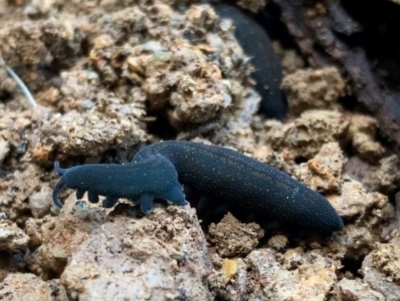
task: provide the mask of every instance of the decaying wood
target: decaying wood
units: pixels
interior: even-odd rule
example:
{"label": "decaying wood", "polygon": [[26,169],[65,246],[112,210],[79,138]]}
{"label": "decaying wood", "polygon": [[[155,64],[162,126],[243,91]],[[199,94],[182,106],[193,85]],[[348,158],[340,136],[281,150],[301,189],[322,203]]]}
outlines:
{"label": "decaying wood", "polygon": [[326,0],[322,2],[291,0],[273,0],[282,9],[282,20],[290,31],[303,54],[307,59],[311,66],[320,67],[325,65],[332,61],[341,66],[343,70],[350,79],[357,99],[369,109],[379,121],[382,133],[395,144],[397,150],[400,145],[400,92],[392,90],[386,85],[382,81],[372,69],[372,63],[366,57],[365,50],[361,47],[351,47],[340,37],[351,35],[361,30],[361,26],[348,15],[339,0]]}

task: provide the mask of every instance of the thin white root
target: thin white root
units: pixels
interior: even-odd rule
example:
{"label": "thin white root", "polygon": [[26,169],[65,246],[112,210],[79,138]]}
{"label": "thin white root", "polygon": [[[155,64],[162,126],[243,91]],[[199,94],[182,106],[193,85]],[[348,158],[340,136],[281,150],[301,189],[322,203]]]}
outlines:
{"label": "thin white root", "polygon": [[28,100],[29,103],[34,107],[38,106],[37,105],[37,103],[31,93],[27,87],[17,74],[9,67],[5,64],[4,60],[0,57],[0,66],[4,66],[9,75],[13,78],[22,91],[25,95]]}

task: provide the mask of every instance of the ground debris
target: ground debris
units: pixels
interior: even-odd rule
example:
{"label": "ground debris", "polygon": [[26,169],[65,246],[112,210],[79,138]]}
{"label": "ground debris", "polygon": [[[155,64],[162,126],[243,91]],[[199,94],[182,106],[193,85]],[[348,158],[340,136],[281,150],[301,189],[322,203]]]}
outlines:
{"label": "ground debris", "polygon": [[156,207],[150,216],[139,219],[135,219],[129,216],[113,216],[112,220],[106,222],[92,234],[72,252],[70,260],[61,276],[61,281],[71,295],[80,300],[145,300],[176,300],[187,298],[193,300],[212,300],[212,295],[205,286],[203,280],[210,271],[210,263],[207,256],[205,240],[200,227],[194,220],[194,211],[190,209]]}
{"label": "ground debris", "polygon": [[260,226],[254,223],[246,224],[241,223],[229,213],[217,224],[212,223],[209,227],[208,236],[209,241],[216,245],[217,252],[222,257],[230,257],[246,255],[258,245],[260,239],[264,236],[264,232]]}
{"label": "ground debris", "polygon": [[341,192],[342,178],[342,172],[346,160],[337,142],[331,142],[323,145],[317,155],[306,163],[301,163],[296,178],[305,183],[309,187],[322,193],[337,192]]}
{"label": "ground debris", "polygon": [[273,300],[283,300],[287,299],[294,300],[326,300],[330,293],[337,279],[334,271],[338,263],[323,256],[316,251],[305,252],[302,248],[297,248],[289,250],[283,254],[277,252],[267,248],[253,251],[246,259],[251,275],[247,275],[251,282],[253,291],[250,295],[254,298]]}
{"label": "ground debris", "polygon": [[41,275],[43,279],[48,279],[52,274],[60,275],[63,271],[73,251],[86,239],[90,236],[91,231],[98,228],[106,218],[104,209],[96,208],[87,208],[85,201],[77,201],[73,193],[65,202],[63,208],[57,217],[48,217],[43,220],[36,219],[32,219],[28,221],[26,229],[33,241],[34,246],[39,246],[29,257],[28,261],[30,268],[36,274]]}
{"label": "ground debris", "polygon": [[94,157],[111,148],[120,147],[127,147],[138,143],[144,141],[146,136],[143,128],[144,126],[140,119],[142,114],[134,109],[141,110],[134,105],[136,104],[127,105],[117,98],[111,93],[99,93],[96,106],[83,113],[79,113],[76,111],[71,111],[63,115],[55,114],[48,119],[43,121],[38,130],[40,138],[36,143],[32,152],[32,157],[40,162],[45,162],[53,157],[55,152],[71,156],[84,156]]}
{"label": "ground debris", "polygon": [[284,124],[283,126],[276,122],[266,121],[265,126],[266,133],[264,139],[268,141],[274,149],[280,149],[287,148],[288,151],[292,153],[294,157],[307,158],[311,158],[319,152],[323,144],[330,142],[337,142],[341,145],[347,141],[347,135],[349,124],[348,118],[339,112],[335,111],[321,110],[308,110],[301,114],[300,117],[289,123]]}
{"label": "ground debris", "polygon": [[[399,91],[397,86],[392,84],[392,81],[396,82],[398,77],[397,72],[399,62],[397,53],[388,51],[394,47],[392,41],[396,38],[393,34],[398,26],[398,7],[389,2],[385,3],[370,2],[360,10],[360,3],[354,3],[354,6],[348,6],[335,0],[329,0],[322,2],[310,2],[298,3],[297,1],[275,0],[282,12],[282,20],[286,25],[289,31],[293,36],[300,50],[313,68],[320,68],[329,65],[332,60],[336,61],[341,71],[349,77],[352,88],[357,100],[365,105],[379,122],[381,131],[396,144],[397,148],[400,144],[400,103],[395,100],[399,98]],[[368,37],[368,43],[348,43],[356,33]],[[373,27],[368,25],[368,17],[372,11],[376,17]],[[373,57],[369,56],[372,45],[373,49],[378,46],[383,51],[374,51]],[[372,28],[378,28],[384,26],[384,30],[375,32]],[[341,34],[345,35],[349,39],[342,39]],[[376,66],[377,61],[381,62]]]}
{"label": "ground debris", "polygon": [[400,239],[395,237],[389,244],[376,244],[373,252],[366,256],[362,264],[361,271],[364,278],[364,282],[369,284],[372,289],[384,295],[386,301],[394,301],[400,299],[400,288],[398,284],[399,266],[399,257],[398,252]]}
{"label": "ground debris", "polygon": [[[31,1],[0,1],[0,54],[26,84],[39,104],[36,108],[27,109],[24,97],[4,69],[0,68],[0,220],[7,232],[0,255],[0,299],[67,300],[214,300],[228,301],[263,300],[311,300],[315,301],[400,300],[398,253],[399,205],[395,208],[390,201],[399,188],[398,158],[393,153],[393,147],[381,137],[382,132],[398,143],[396,94],[385,83],[392,73],[376,67],[383,79],[378,86],[370,68],[381,64],[381,57],[370,64],[360,47],[348,48],[345,41],[359,42],[352,35],[366,30],[349,15],[344,20],[342,4],[350,7],[354,2],[276,0],[267,6],[282,6],[282,18],[298,43],[298,49],[286,49],[287,45],[274,43],[284,61],[287,76],[284,83],[291,107],[286,119],[278,121],[256,114],[262,98],[255,92],[251,73],[255,70],[234,37],[235,22],[219,19],[211,4],[172,0],[86,1],[37,0]],[[70,195],[61,211],[52,204],[51,194],[56,178],[52,164],[59,159],[65,167],[84,163],[127,162],[129,156],[143,145],[177,137],[230,147],[278,168],[323,194],[343,218],[345,230],[335,233],[325,245],[316,237],[295,241],[279,232],[261,241],[262,231],[257,224],[242,224],[229,215],[209,230],[207,247],[193,209],[158,206],[149,216],[143,216],[131,202],[122,199],[114,209],[105,209],[77,198],[71,190],[64,190],[61,198]],[[239,1],[253,10],[264,4],[262,0]],[[368,116],[355,100],[364,101],[376,116]],[[380,24],[378,32],[385,32],[390,24]],[[374,11],[367,18],[373,22],[377,16]]]}
{"label": "ground debris", "polygon": [[282,89],[286,92],[290,109],[295,115],[299,114],[308,109],[330,109],[337,110],[341,107],[337,100],[341,97],[345,95],[345,82],[336,67],[325,67],[327,68],[316,70],[305,70],[301,69],[283,78],[282,85]]}
{"label": "ground debris", "polygon": [[383,294],[370,288],[368,284],[364,283],[359,279],[351,279],[343,278],[337,284],[339,300],[344,301],[382,301],[386,300]]}
{"label": "ground debris", "polygon": [[[29,163],[23,171],[17,170],[9,174],[7,178],[4,179],[3,185],[0,196],[0,211],[4,213],[10,220],[22,223],[27,217],[23,212],[29,211],[30,207],[29,201],[30,197],[34,195],[37,197],[37,188],[40,187],[40,177],[41,171],[39,167]],[[46,205],[41,209],[46,211]],[[48,200],[44,201],[48,203]]]}
{"label": "ground debris", "polygon": [[11,252],[18,249],[24,249],[27,247],[29,240],[29,236],[26,235],[23,230],[19,228],[16,224],[10,221],[6,220],[0,219],[0,251],[7,251]]}
{"label": "ground debris", "polygon": [[42,281],[37,275],[26,273],[27,274],[19,273],[10,273],[0,284],[0,299],[6,301],[32,300],[51,301],[66,301],[70,300],[63,286],[61,285],[59,280]]}

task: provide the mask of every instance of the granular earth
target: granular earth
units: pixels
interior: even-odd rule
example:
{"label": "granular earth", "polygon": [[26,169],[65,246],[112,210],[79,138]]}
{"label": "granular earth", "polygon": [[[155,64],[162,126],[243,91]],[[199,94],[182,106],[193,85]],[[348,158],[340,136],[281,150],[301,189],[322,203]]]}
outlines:
{"label": "granular earth", "polygon": [[[0,0],[0,56],[23,80],[37,101],[37,106],[31,106],[4,66],[0,67],[0,258],[0,300],[279,300],[304,301],[400,300],[399,206],[390,201],[393,197],[400,206],[398,159],[391,148],[377,139],[379,124],[373,115],[352,111],[342,105],[341,98],[352,93],[351,86],[334,65],[319,69],[307,68],[295,51],[273,43],[282,60],[285,75],[282,86],[289,100],[289,116],[282,122],[256,114],[260,99],[249,76],[254,68],[233,34],[234,22],[218,18],[211,4],[186,1],[134,0],[122,1]],[[228,213],[220,223],[203,230],[193,208],[158,205],[149,216],[142,216],[139,209],[127,200],[121,200],[115,208],[105,209],[76,198],[73,190],[66,190],[60,195],[66,205],[60,210],[52,204],[52,190],[58,178],[52,167],[56,159],[66,166],[98,162],[128,162],[141,146],[171,137],[230,147],[291,174],[295,178],[325,196],[343,218],[346,227],[325,244],[312,236],[293,241],[287,233],[265,233],[256,223],[244,224]],[[264,5],[263,1],[240,1],[239,5],[255,10]]]}

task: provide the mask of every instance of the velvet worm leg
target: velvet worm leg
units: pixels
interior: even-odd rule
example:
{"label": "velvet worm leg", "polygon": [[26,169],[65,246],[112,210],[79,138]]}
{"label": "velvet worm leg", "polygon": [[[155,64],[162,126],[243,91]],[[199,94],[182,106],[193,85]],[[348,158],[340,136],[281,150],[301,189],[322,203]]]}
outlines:
{"label": "velvet worm leg", "polygon": [[140,198],[140,208],[142,213],[147,215],[150,214],[153,208],[154,204],[154,197],[151,195],[147,194],[143,194]]}
{"label": "velvet worm leg", "polygon": [[116,197],[108,195],[103,201],[102,206],[105,208],[112,208],[117,203],[118,199],[118,197]]}
{"label": "velvet worm leg", "polygon": [[99,201],[99,197],[96,193],[89,191],[88,194],[88,198],[91,203],[98,203]]}

